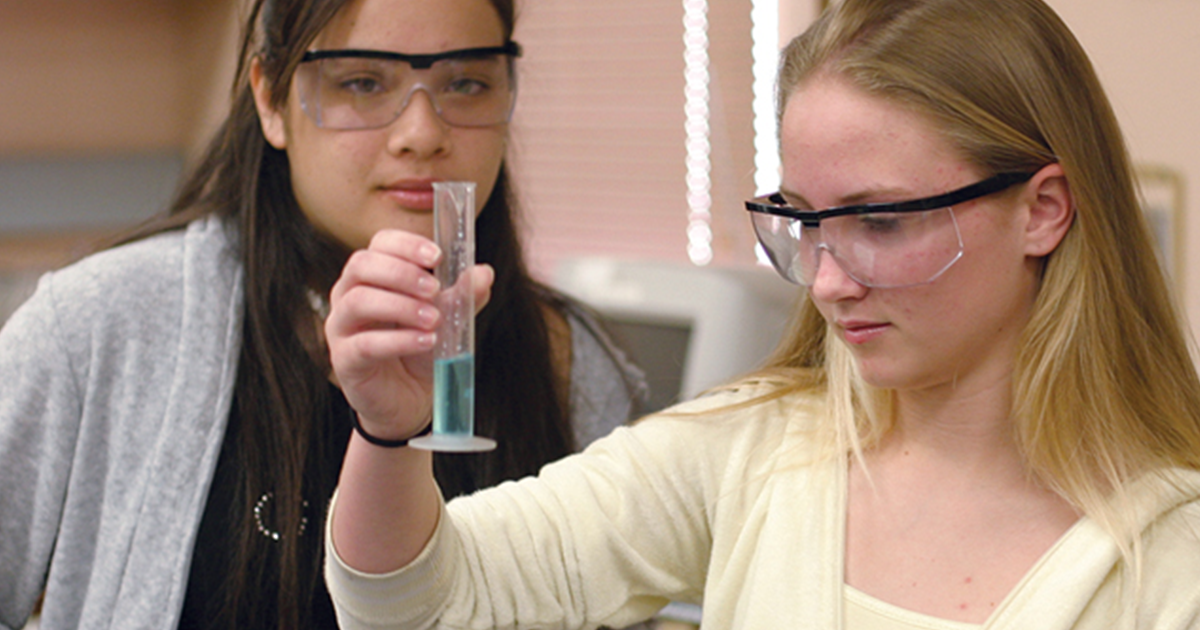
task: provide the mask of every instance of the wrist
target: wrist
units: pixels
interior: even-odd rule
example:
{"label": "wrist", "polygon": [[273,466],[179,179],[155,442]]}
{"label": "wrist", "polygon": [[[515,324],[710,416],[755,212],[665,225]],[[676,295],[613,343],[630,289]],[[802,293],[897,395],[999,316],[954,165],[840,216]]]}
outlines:
{"label": "wrist", "polygon": [[409,441],[416,438],[430,434],[432,431],[432,421],[426,424],[422,430],[415,434],[405,438],[399,439],[390,439],[378,437],[367,432],[363,427],[358,416],[357,411],[351,415],[353,428],[361,437],[369,443],[376,446],[386,448],[399,448],[407,446]]}

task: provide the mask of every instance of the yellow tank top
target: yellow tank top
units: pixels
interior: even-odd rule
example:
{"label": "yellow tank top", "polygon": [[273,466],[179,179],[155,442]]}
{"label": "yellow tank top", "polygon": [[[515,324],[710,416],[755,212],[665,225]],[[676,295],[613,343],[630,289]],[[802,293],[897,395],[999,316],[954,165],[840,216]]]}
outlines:
{"label": "yellow tank top", "polygon": [[876,599],[846,584],[843,591],[845,621],[844,626],[845,630],[978,630],[982,625],[972,624],[942,619],[914,612]]}

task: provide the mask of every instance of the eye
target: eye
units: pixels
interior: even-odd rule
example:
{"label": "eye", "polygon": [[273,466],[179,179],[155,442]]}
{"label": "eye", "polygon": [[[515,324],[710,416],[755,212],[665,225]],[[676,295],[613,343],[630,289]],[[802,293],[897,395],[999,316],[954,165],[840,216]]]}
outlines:
{"label": "eye", "polygon": [[449,94],[457,96],[479,96],[489,91],[492,87],[486,82],[478,79],[467,77],[459,77],[448,82],[443,92]]}
{"label": "eye", "polygon": [[361,96],[376,94],[385,91],[384,83],[376,77],[368,75],[360,75],[340,79],[337,83],[339,90]]}
{"label": "eye", "polygon": [[395,82],[395,74],[394,64],[377,60],[350,58],[323,59],[320,69],[321,82],[325,89],[337,94],[359,98],[384,93],[391,89]]}
{"label": "eye", "polygon": [[865,214],[858,217],[859,230],[865,233],[877,235],[885,235],[895,233],[902,230],[904,221],[903,217],[893,214]]}

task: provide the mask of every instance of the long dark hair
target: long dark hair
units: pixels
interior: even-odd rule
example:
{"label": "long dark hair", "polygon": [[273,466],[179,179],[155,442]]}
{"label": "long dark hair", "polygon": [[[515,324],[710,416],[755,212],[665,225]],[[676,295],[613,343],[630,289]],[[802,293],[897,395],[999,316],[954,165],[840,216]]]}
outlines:
{"label": "long dark hair", "polygon": [[[307,289],[327,295],[349,254],[346,247],[315,230],[303,217],[293,194],[287,155],[266,143],[248,82],[250,60],[258,58],[275,107],[284,107],[293,72],[308,44],[350,0],[255,0],[245,21],[230,113],[191,172],[185,178],[166,215],[142,227],[127,241],[183,227],[201,216],[221,216],[237,235],[237,251],[245,273],[243,339],[232,414],[237,420],[235,522],[229,543],[234,546],[225,606],[216,625],[236,626],[254,618],[254,606],[278,609],[278,627],[302,627],[308,623],[308,606],[321,579],[320,555],[310,539],[323,531],[324,507],[338,471],[319,470],[334,447],[318,420],[327,416],[332,394],[328,379],[330,367],[316,335]],[[541,465],[571,452],[576,447],[569,421],[569,386],[552,364],[548,311],[562,309],[561,297],[530,278],[519,243],[514,194],[504,167],[477,221],[477,257],[497,270],[492,299],[477,320],[477,432],[496,438],[500,447],[489,455],[436,457],[435,470],[444,493],[449,497],[536,472]],[[249,523],[256,500],[266,493],[272,493],[272,519],[284,533],[298,531],[302,523],[310,538],[287,536],[269,542]],[[262,579],[263,570],[279,575],[273,603],[263,603],[248,595],[248,588]],[[490,0],[510,38],[515,20],[513,0]],[[346,437],[349,426],[331,428]]]}

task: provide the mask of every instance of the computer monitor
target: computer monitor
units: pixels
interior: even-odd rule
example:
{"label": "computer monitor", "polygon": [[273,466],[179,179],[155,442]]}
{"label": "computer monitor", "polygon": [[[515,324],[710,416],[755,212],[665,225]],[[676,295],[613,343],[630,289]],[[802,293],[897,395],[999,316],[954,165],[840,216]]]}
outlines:
{"label": "computer monitor", "polygon": [[36,287],[37,281],[42,271],[7,271],[0,268],[0,327],[33,292]]}
{"label": "computer monitor", "polygon": [[651,390],[648,412],[685,400],[757,368],[778,343],[802,291],[765,267],[700,267],[683,263],[619,259],[604,257],[578,257],[559,262],[552,282],[557,288],[584,301],[603,315],[609,328],[647,374]]}

